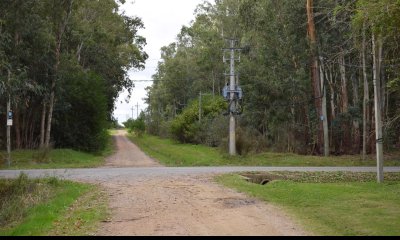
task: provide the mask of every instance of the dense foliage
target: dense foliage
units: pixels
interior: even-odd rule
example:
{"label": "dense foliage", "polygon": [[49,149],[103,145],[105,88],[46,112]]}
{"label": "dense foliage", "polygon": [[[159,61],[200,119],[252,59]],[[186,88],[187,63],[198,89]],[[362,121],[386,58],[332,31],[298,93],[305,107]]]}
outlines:
{"label": "dense foliage", "polygon": [[197,99],[193,101],[184,109],[182,113],[175,118],[171,123],[171,133],[173,137],[181,142],[198,143],[205,143],[212,146],[222,137],[216,129],[212,127],[216,125],[215,120],[217,116],[222,114],[224,111],[227,112],[227,105],[221,97],[215,98],[208,96],[207,97],[203,97],[201,102]]}
{"label": "dense foliage", "polygon": [[137,119],[129,119],[125,122],[123,124],[128,130],[131,133],[133,133],[137,135],[138,136],[142,136],[145,132],[146,131],[145,116],[143,112],[141,112],[141,113]]}
{"label": "dense foliage", "polygon": [[[229,72],[228,64],[223,63],[223,49],[229,46],[226,37],[239,40],[238,47],[244,47],[238,67],[239,83],[244,91],[243,114],[239,117],[238,142],[247,143],[257,138],[258,146],[267,146],[275,150],[311,154],[324,154],[323,146],[326,141],[331,153],[346,154],[373,153],[375,149],[374,80],[380,85],[378,92],[381,104],[385,147],[391,149],[400,147],[400,116],[399,51],[400,1],[380,0],[304,0],[300,1],[286,0],[216,0],[215,3],[203,3],[197,7],[195,20],[188,26],[183,26],[176,42],[162,48],[162,59],[154,76],[155,83],[148,91],[147,123],[152,134],[165,136],[165,129],[170,129],[183,142],[198,143],[198,135],[202,133],[196,125],[183,123],[192,122],[199,117],[190,102],[198,98],[200,92],[221,95],[222,89],[228,82],[228,77],[224,77],[224,73]],[[228,120],[220,116],[221,122],[225,126],[226,136],[228,131]],[[325,130],[321,120],[328,121]]]}
{"label": "dense foliage", "polygon": [[[109,0],[96,1],[88,0],[1,0],[0,8],[0,122],[5,123],[6,104],[10,93],[11,106],[14,116],[14,125],[12,129],[13,148],[27,148],[48,147],[53,144],[57,147],[72,147],[79,150],[96,151],[103,149],[106,143],[106,128],[113,122],[112,115],[115,100],[123,89],[131,90],[134,86],[127,73],[129,69],[142,69],[147,56],[143,49],[146,40],[137,34],[138,29],[145,27],[138,17],[129,17],[119,12],[119,5],[125,1]],[[5,124],[0,125],[0,146],[5,147]]]}

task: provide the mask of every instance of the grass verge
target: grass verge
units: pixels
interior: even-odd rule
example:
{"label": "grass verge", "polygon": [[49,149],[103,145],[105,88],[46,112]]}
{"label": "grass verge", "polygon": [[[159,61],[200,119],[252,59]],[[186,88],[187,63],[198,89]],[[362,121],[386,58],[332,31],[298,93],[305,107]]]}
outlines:
{"label": "grass verge", "polygon": [[[163,139],[153,136],[145,135],[142,137],[137,137],[129,135],[130,140],[136,144],[148,155],[158,160],[163,164],[167,166],[244,166],[333,166],[377,166],[373,156],[369,156],[369,160],[363,161],[360,156],[323,157],[298,155],[294,154],[265,152],[261,154],[255,154],[242,157],[230,157],[223,154],[217,149],[201,145],[181,144],[169,139]],[[400,152],[398,153],[385,156],[385,166],[400,166]]]}
{"label": "grass verge", "polygon": [[12,170],[19,169],[52,169],[75,168],[95,168],[103,165],[106,157],[112,155],[115,151],[115,147],[111,135],[110,135],[108,143],[105,149],[101,153],[95,154],[81,152],[70,149],[55,149],[50,151],[44,150],[20,150],[12,151],[12,158],[11,165],[9,168],[6,161],[6,155],[4,152],[0,152],[0,169],[8,169]]}
{"label": "grass verge", "polygon": [[400,174],[394,173],[385,175],[388,182],[384,184],[377,184],[373,180],[376,176],[371,173],[273,173],[271,179],[277,179],[265,185],[250,183],[238,175],[226,175],[217,177],[217,182],[283,208],[303,225],[305,229],[317,235],[360,236],[400,236]]}
{"label": "grass verge", "polygon": [[25,175],[21,175],[17,180],[0,180],[0,226],[0,236],[50,236],[54,235],[73,236],[88,235],[94,232],[97,223],[106,218],[106,200],[102,195],[99,189],[92,185],[82,184],[65,181],[61,181],[54,178],[35,180],[31,180]]}

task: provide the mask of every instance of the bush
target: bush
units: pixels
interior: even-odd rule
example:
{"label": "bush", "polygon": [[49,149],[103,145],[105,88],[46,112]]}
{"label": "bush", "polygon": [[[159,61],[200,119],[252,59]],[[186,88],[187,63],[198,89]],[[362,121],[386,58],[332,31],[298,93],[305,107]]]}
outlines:
{"label": "bush", "polygon": [[[236,129],[236,148],[237,154],[242,155],[240,156],[245,156],[251,153],[259,153],[263,151],[267,148],[267,142],[265,138],[256,130],[252,128],[248,127],[244,127],[238,126]],[[229,150],[229,138],[227,135],[222,141],[220,147],[221,151],[225,153]]]}
{"label": "bush", "polygon": [[63,88],[59,90],[57,101],[54,112],[54,127],[52,131],[56,148],[72,148],[76,150],[96,153],[105,149],[108,139],[107,130],[108,126],[107,119],[107,98],[105,92],[105,83],[103,78],[92,72],[85,72],[74,69],[67,71],[70,69],[65,69],[60,72]]}
{"label": "bush", "polygon": [[195,141],[204,145],[212,147],[216,147],[220,146],[223,142],[223,139],[227,139],[228,137],[229,125],[229,118],[225,116],[221,115],[218,116],[212,119],[207,119],[200,124],[200,129],[196,135],[195,137]]}
{"label": "bush", "polygon": [[203,131],[209,131],[210,126],[209,124],[223,112],[226,110],[227,106],[226,102],[222,98],[218,97],[213,98],[211,97],[205,97],[202,103],[202,122],[199,121],[199,102],[200,101],[196,100],[190,103],[188,107],[184,109],[184,111],[173,120],[171,124],[171,132],[174,138],[179,141],[183,143],[204,143],[208,139],[206,134],[205,136]]}
{"label": "bush", "polygon": [[130,119],[124,123],[124,125],[127,129],[128,128],[129,133],[134,133],[138,136],[140,137],[144,134],[146,130],[145,117],[144,113],[142,112],[137,120]]}

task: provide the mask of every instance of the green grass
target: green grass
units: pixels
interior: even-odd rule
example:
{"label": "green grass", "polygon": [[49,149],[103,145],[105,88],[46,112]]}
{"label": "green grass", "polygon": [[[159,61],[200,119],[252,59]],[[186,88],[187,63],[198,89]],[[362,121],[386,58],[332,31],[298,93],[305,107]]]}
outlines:
{"label": "green grass", "polygon": [[44,160],[38,160],[40,159],[39,155],[41,155],[40,150],[18,150],[12,152],[12,160],[11,167],[8,167],[4,160],[0,168],[1,169],[49,169],[72,168],[88,168],[101,166],[104,162],[104,157],[100,155],[95,155],[87,153],[79,152],[74,150],[68,149],[57,149],[49,151],[48,159]]}
{"label": "green grass", "polygon": [[116,151],[111,136],[110,137],[106,149],[100,153],[96,154],[81,152],[70,149],[55,149],[48,152],[44,150],[20,150],[12,151],[11,157],[12,159],[10,168],[6,161],[6,153],[0,151],[0,169],[8,169],[12,170],[19,169],[52,169],[75,168],[95,168],[103,165],[106,157],[111,155]]}
{"label": "green grass", "polygon": [[109,129],[108,132],[110,135],[114,135],[118,133],[119,130],[117,129]]}
{"label": "green grass", "polygon": [[0,213],[1,217],[0,236],[35,236],[58,235],[68,236],[85,235],[93,233],[96,228],[99,221],[106,219],[107,215],[106,208],[106,200],[103,196],[98,188],[92,185],[82,184],[65,181],[61,181],[54,178],[49,179],[33,180],[28,179],[25,175],[21,175],[18,180],[0,180],[0,189],[1,193],[0,202]]}
{"label": "green grass", "polygon": [[[169,139],[163,139],[153,136],[146,135],[140,138],[129,134],[129,138],[150,156],[158,160],[163,164],[167,166],[244,166],[375,166],[376,162],[373,156],[369,156],[367,161],[363,161],[360,156],[323,157],[298,155],[294,154],[265,152],[261,154],[254,154],[243,157],[230,157],[225,155],[218,149],[200,145],[181,144]],[[385,155],[385,166],[400,166],[400,153]]]}
{"label": "green grass", "polygon": [[220,155],[217,149],[213,149],[205,146],[199,145],[179,144],[169,139],[161,139],[157,137],[146,135],[142,137],[136,137],[131,134],[128,135],[129,139],[139,146],[145,153],[154,158],[158,160],[163,164],[167,166],[200,166],[223,165],[226,163],[225,159]]}
{"label": "green grass", "polygon": [[291,180],[275,180],[264,186],[247,182],[237,175],[226,175],[218,177],[217,181],[222,184],[281,207],[296,219],[310,232],[317,235],[360,236],[400,236],[400,174],[392,174],[386,177],[395,181],[388,182],[384,184],[378,184],[373,181],[367,182],[375,177],[373,174],[360,174],[353,176],[353,180],[365,178],[366,182],[348,182],[349,175],[343,179],[344,173],[333,173],[329,176],[321,179],[321,172],[319,177],[312,173],[302,173],[300,178],[296,177]]}

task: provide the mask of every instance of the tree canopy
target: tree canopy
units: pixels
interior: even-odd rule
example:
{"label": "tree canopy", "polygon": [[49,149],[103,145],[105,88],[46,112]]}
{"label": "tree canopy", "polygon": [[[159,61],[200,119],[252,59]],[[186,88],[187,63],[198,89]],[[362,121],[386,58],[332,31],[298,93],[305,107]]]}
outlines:
{"label": "tree canopy", "polygon": [[[398,49],[400,1],[328,0],[264,0],[260,1],[244,0],[218,0],[213,3],[200,4],[195,13],[195,20],[188,26],[183,26],[175,42],[162,48],[162,59],[154,76],[155,84],[148,89],[148,104],[147,119],[152,133],[164,136],[176,133],[176,123],[186,116],[192,107],[191,102],[199,97],[199,92],[220,95],[228,80],[224,73],[229,72],[228,66],[223,63],[223,49],[229,46],[226,39],[237,39],[242,50],[241,61],[238,66],[239,82],[244,91],[243,114],[237,118],[243,136],[257,136],[262,145],[275,150],[311,154],[322,154],[323,143],[327,141],[328,150],[334,154],[360,153],[362,149],[367,153],[375,152],[375,134],[373,96],[373,82],[374,70],[378,69],[381,86],[379,90],[383,113],[385,148],[392,149],[400,145],[399,82],[399,68]],[[225,124],[226,133],[219,136],[225,139],[228,132],[228,119],[221,119]],[[203,132],[192,129],[189,135],[194,143],[196,133]],[[373,51],[378,52],[379,66],[372,58]],[[322,127],[321,119],[326,120],[326,132]],[[326,112],[324,117],[322,106]]]}
{"label": "tree canopy", "polygon": [[[13,144],[17,148],[35,148],[48,142],[58,147],[69,147],[89,151],[100,151],[105,145],[105,131],[111,121],[116,99],[121,91],[125,89],[131,92],[134,85],[128,76],[129,69],[143,69],[147,55],[143,49],[147,41],[137,33],[144,25],[140,18],[126,16],[118,10],[122,1],[108,0],[97,1],[85,0],[76,1],[72,0],[5,0],[0,2],[0,102],[1,122],[5,120],[7,93],[11,94],[12,109],[14,113]],[[0,146],[4,146],[5,131],[1,130]],[[5,129],[3,124],[0,129]]]}

